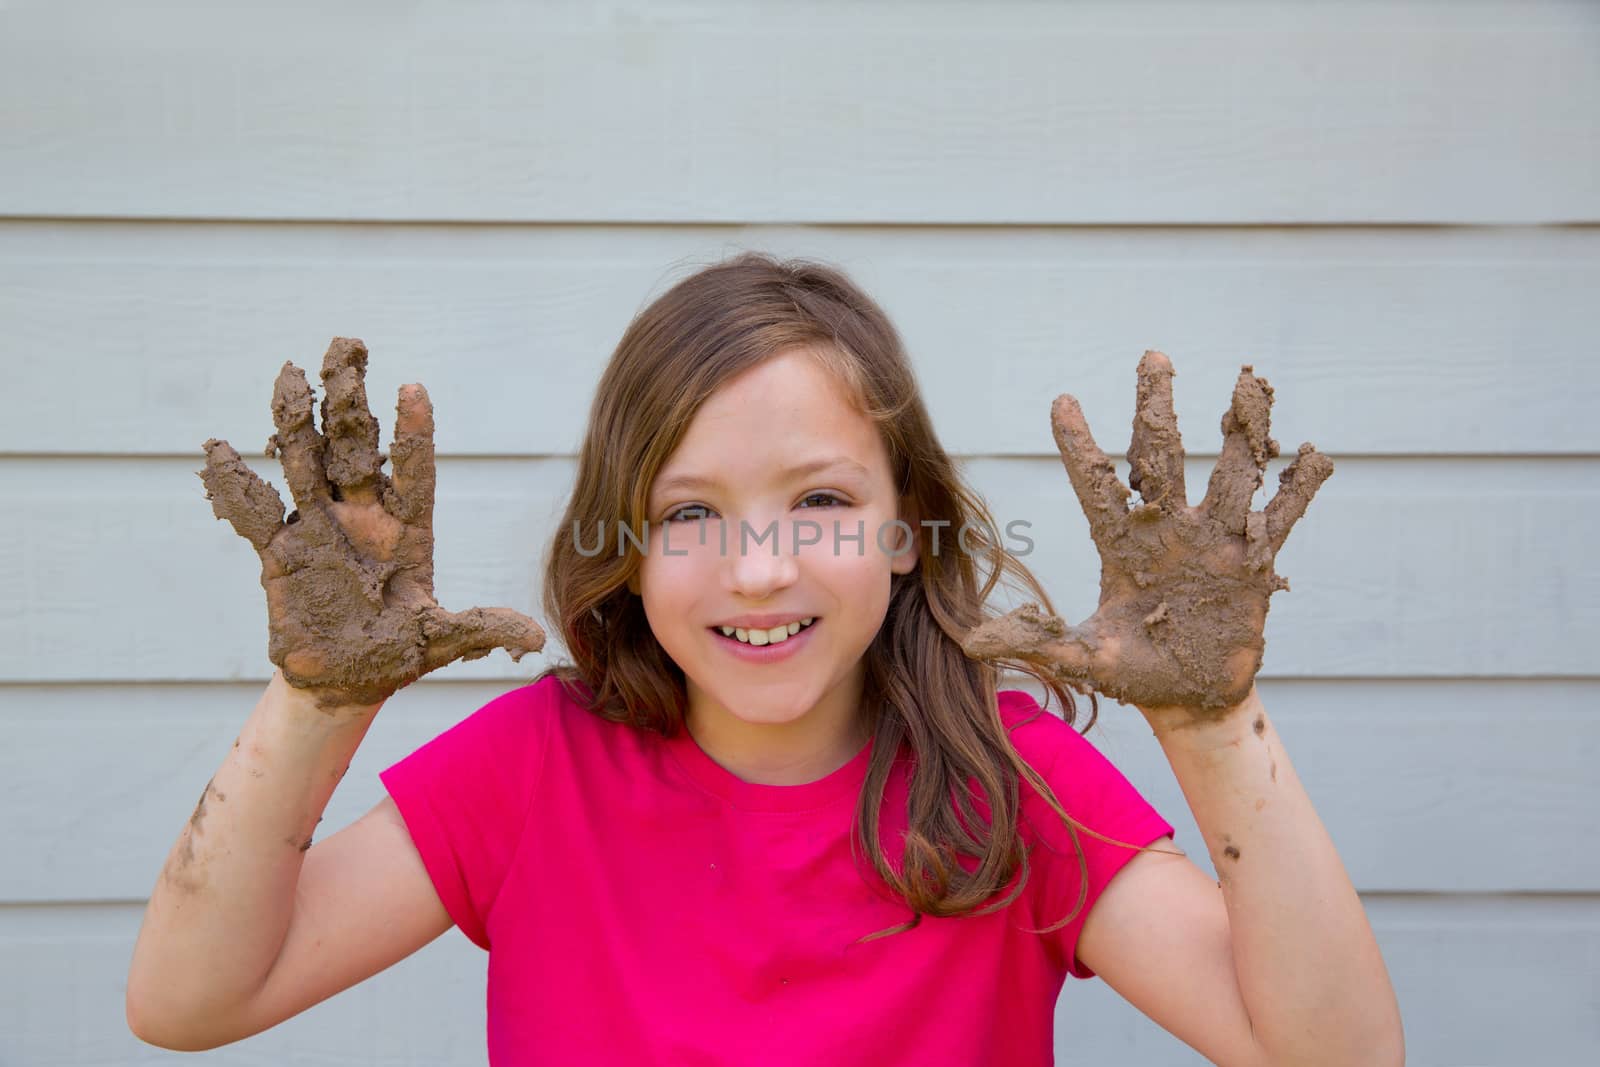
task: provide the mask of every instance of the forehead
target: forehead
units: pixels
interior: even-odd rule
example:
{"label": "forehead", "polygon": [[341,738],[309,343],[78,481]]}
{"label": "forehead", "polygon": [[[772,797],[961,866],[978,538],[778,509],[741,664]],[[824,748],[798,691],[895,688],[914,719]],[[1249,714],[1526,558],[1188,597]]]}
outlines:
{"label": "forehead", "polygon": [[888,457],[877,428],[834,374],[800,351],[771,358],[722,384],[700,407],[673,453],[666,460],[652,485],[653,492],[718,485],[728,479],[790,477],[827,473],[862,480],[888,476]]}
{"label": "forehead", "polygon": [[[849,484],[870,484],[873,480],[872,470],[850,457],[841,455],[828,455],[805,459],[769,470],[768,475],[781,482],[789,482],[812,478],[824,478]],[[716,466],[708,468],[668,470],[656,480],[652,495],[660,496],[676,492],[697,492],[727,488],[728,480]]]}

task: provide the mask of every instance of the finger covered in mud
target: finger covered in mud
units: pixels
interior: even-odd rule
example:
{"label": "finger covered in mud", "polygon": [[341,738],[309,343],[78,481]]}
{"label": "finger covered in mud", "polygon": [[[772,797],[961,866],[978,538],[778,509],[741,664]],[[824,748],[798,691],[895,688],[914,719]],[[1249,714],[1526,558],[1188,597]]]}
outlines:
{"label": "finger covered in mud", "polygon": [[276,432],[267,442],[266,456],[279,456],[297,510],[304,512],[320,508],[332,499],[324,468],[324,442],[314,426],[314,395],[302,370],[291,362],[285,362],[275,381],[271,406]]}
{"label": "finger covered in mud", "polygon": [[392,470],[391,483],[384,500],[385,507],[392,515],[409,524],[420,523],[431,524],[436,488],[436,476],[433,409],[426,389],[419,383],[401,385],[398,396],[394,434],[391,449]]}
{"label": "finger covered in mud", "polygon": [[1304,442],[1299,448],[1296,456],[1279,475],[1279,488],[1264,509],[1267,541],[1274,554],[1281,549],[1294,525],[1304,514],[1317,490],[1333,473],[1334,465],[1331,459],[1319,451],[1309,442]]}
{"label": "finger covered in mud", "polygon": [[1060,394],[1053,403],[1051,411],[1052,432],[1070,481],[1088,521],[1095,543],[1104,545],[1123,535],[1127,529],[1129,489],[1118,478],[1112,463],[1096,443],[1076,398],[1069,394]]}
{"label": "finger covered in mud", "polygon": [[355,503],[379,501],[387,479],[381,470],[382,460],[378,450],[379,432],[378,422],[369,409],[365,386],[368,350],[359,338],[335,337],[326,351],[321,372],[324,394],[321,407],[325,452],[324,461],[326,477],[341,499]]}
{"label": "finger covered in mud", "polygon": [[210,439],[204,443],[205,467],[199,473],[215,517],[228,520],[237,533],[247,539],[258,552],[262,551],[284,524],[284,503],[274,487],[255,474],[226,440]]}
{"label": "finger covered in mud", "polygon": [[1130,465],[1129,488],[1139,493],[1145,505],[1171,510],[1187,506],[1183,447],[1174,409],[1172,382],[1175,372],[1168,357],[1159,351],[1147,350],[1138,364],[1136,406],[1132,438],[1127,455]]}
{"label": "finger covered in mud", "polygon": [[1270,437],[1270,412],[1274,391],[1266,379],[1255,376],[1251,365],[1244,365],[1236,381],[1229,408],[1221,422],[1223,441],[1218,460],[1212,472],[1201,508],[1231,533],[1243,535],[1255,491],[1261,486],[1267,461],[1280,453],[1278,443]]}

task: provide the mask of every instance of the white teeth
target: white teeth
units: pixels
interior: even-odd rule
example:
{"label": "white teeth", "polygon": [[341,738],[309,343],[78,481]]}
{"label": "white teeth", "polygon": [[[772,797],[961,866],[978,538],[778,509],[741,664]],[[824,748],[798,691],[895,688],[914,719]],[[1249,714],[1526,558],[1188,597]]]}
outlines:
{"label": "white teeth", "polygon": [[814,622],[815,617],[807,617],[797,621],[764,630],[760,629],[753,630],[722,625],[718,627],[724,636],[733,637],[742,642],[757,646],[780,643]]}

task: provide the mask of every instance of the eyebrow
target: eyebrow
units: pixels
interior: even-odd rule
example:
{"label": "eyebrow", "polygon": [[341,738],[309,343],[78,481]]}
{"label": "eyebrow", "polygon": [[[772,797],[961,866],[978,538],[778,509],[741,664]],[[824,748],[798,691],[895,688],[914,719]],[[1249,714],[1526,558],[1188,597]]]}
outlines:
{"label": "eyebrow", "polygon": [[[828,457],[784,468],[780,473],[785,478],[791,480],[829,470],[838,469],[857,476],[865,480],[870,480],[870,472],[860,463],[845,457]],[[659,479],[653,489],[652,495],[685,490],[713,489],[722,488],[721,482],[714,478],[689,474],[682,474]]]}

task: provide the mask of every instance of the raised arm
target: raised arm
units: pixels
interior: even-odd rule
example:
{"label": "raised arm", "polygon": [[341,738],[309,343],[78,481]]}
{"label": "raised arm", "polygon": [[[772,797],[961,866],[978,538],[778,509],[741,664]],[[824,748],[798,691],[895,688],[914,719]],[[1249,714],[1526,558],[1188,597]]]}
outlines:
{"label": "raised arm", "polygon": [[391,964],[448,928],[449,921],[393,804],[386,801],[356,823],[313,848],[311,839],[330,797],[385,699],[437,666],[506,648],[514,658],[542,647],[544,633],[532,620],[503,607],[448,613],[434,601],[432,576],[434,464],[432,409],[421,385],[402,386],[396,420],[393,479],[386,475],[364,389],[367,349],[358,339],[335,338],[323,361],[322,434],[313,427],[312,393],[300,369],[286,363],[275,386],[270,454],[279,453],[297,508],[285,518],[278,492],[255,476],[226,441],[207,441],[203,479],[217,517],[226,518],[260,555],[269,617],[269,657],[279,668],[174,844],[150,898],[130,967],[126,1003],[129,1026],[145,1041],[179,1049],[211,1048],[257,1032]]}
{"label": "raised arm", "polygon": [[1394,992],[1358,896],[1253,687],[1262,664],[1269,597],[1290,586],[1273,568],[1277,553],[1334,464],[1307,442],[1280,475],[1280,488],[1261,512],[1250,509],[1268,460],[1280,453],[1268,430],[1273,389],[1245,365],[1222,423],[1223,447],[1201,504],[1188,505],[1182,446],[1172,405],[1172,365],[1164,354],[1149,350],[1140,363],[1129,484],[1142,497],[1137,507],[1093,438],[1076,399],[1063,394],[1051,409],[1054,436],[1102,560],[1101,599],[1096,613],[1075,627],[1028,604],[971,632],[963,645],[972,656],[1044,664],[1065,680],[1139,708],[1162,743],[1221,880],[1214,884],[1188,857],[1148,851],[1128,861],[1097,901],[1080,934],[1079,958],[1140,1009],[1216,1062],[1249,1066],[1283,1063],[1372,1067],[1404,1062],[1403,1031]]}
{"label": "raised arm", "polygon": [[[286,976],[314,982],[328,969],[305,966],[305,952],[281,961],[292,923],[321,908],[324,964],[363,951],[376,972],[449,928],[449,920],[403,831],[385,840],[359,823],[311,848],[312,836],[326,806],[379,706],[322,709],[275,672],[236,742],[209,783],[170,852],[149,900],[129,971],[126,1004],[129,1027],[144,1041],[181,1051],[212,1048],[255,1033],[338,991],[327,987],[314,999],[294,1007],[276,992]],[[301,881],[325,883],[315,870],[342,869],[335,879],[349,885],[385,871],[389,900],[410,903],[400,915],[391,906],[380,944],[358,935],[359,910],[329,912],[317,894],[297,894]],[[276,964],[281,962],[269,1002],[260,999]],[[371,913],[376,903],[352,901]]]}

